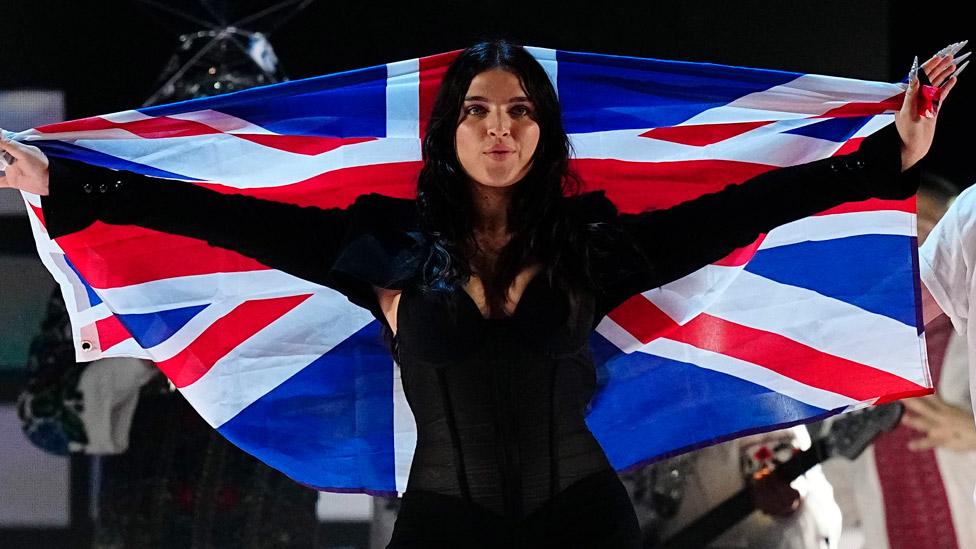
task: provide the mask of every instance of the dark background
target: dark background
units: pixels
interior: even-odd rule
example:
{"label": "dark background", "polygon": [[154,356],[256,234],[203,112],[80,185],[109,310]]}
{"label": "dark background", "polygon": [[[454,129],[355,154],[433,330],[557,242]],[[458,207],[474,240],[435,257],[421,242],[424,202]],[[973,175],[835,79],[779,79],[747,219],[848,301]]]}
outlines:
{"label": "dark background", "polygon": [[[590,2],[585,4],[440,0],[421,2],[340,2],[318,0],[272,33],[271,40],[287,74],[295,79],[464,48],[480,38],[507,37],[525,44],[567,50],[722,63],[891,81],[903,79],[916,53],[924,59],[947,44],[965,39],[973,26],[953,4],[944,2],[829,1],[639,2]],[[107,113],[139,106],[154,90],[160,71],[177,44],[177,34],[200,28],[133,0],[86,2],[62,0],[8,1],[0,12],[0,88],[46,87],[66,90],[68,118]],[[970,162],[963,129],[972,126],[976,101],[976,68],[961,79],[944,111],[936,146],[926,164],[965,187],[976,178],[976,163]],[[216,11],[229,14],[231,21],[276,3],[268,0],[209,1]],[[197,0],[176,0],[165,4],[214,20]],[[261,32],[276,22],[272,16],[243,27]]]}

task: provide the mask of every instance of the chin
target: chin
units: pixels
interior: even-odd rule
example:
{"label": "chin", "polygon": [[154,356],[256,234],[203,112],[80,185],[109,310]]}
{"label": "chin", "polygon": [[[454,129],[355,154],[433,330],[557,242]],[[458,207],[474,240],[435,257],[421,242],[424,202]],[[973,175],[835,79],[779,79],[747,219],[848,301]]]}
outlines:
{"label": "chin", "polygon": [[502,188],[514,186],[519,182],[527,175],[527,170],[516,173],[507,172],[503,174],[497,173],[483,173],[476,177],[471,177],[475,182],[482,186],[496,188]]}
{"label": "chin", "polygon": [[483,179],[475,180],[479,185],[494,188],[504,188],[513,186],[519,182],[522,178],[506,178],[504,179]]}

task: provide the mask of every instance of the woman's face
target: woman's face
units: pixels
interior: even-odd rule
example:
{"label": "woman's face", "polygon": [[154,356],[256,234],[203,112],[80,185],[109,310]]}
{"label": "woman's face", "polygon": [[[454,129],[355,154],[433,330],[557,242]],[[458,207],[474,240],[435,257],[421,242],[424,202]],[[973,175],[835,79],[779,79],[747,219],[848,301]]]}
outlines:
{"label": "woman's face", "polygon": [[466,94],[456,131],[455,146],[459,161],[466,174],[476,183],[491,187],[508,187],[519,181],[528,173],[539,139],[540,129],[534,118],[534,107],[516,75],[503,69],[493,69],[480,73],[474,77]]}

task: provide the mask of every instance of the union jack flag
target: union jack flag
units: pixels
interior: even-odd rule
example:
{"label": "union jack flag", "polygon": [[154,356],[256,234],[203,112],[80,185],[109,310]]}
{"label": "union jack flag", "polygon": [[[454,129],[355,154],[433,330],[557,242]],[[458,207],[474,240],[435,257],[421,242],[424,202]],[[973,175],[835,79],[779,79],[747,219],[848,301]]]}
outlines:
{"label": "union jack flag", "polygon": [[[812,420],[881,401],[931,392],[918,306],[914,201],[871,200],[842,206],[776,229],[750,246],[681,279],[631,298],[602,320],[590,340],[601,384],[586,421],[617,469],[740,435]],[[299,481],[318,489],[386,494],[404,490],[416,438],[415,425],[376,319],[340,294],[198,240],[130,226],[96,225],[53,241],[47,237],[38,197],[25,194],[39,254],[62,288],[69,307],[79,360],[133,355],[153,360],[205,419],[235,444]],[[767,171],[855,150],[862,138],[892,122],[905,86],[806,74],[528,48],[555,82],[575,153],[573,165],[589,190],[603,189],[623,213],[664,208]],[[55,124],[17,134],[52,155],[302,205],[343,208],[365,192],[412,198],[421,161],[420,138],[441,79],[455,52],[217,96]]]}

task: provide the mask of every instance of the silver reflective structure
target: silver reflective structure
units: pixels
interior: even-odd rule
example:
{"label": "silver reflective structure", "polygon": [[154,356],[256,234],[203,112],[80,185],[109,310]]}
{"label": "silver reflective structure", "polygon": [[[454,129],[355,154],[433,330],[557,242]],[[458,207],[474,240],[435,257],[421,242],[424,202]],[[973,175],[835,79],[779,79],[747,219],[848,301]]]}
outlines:
{"label": "silver reflective structure", "polygon": [[[142,105],[147,106],[221,94],[288,80],[279,66],[279,61],[268,38],[277,28],[312,4],[316,0],[284,0],[268,5],[257,5],[246,2],[230,4],[208,0],[196,0],[163,4],[150,0],[140,0],[140,3],[156,11],[158,15],[174,17],[184,24],[188,23],[200,30],[184,33],[179,36],[179,45],[165,66],[157,84],[158,88]],[[262,33],[246,29],[255,26],[265,29]],[[258,9],[250,13],[242,13],[249,7]],[[204,17],[197,15],[202,10]]]}

